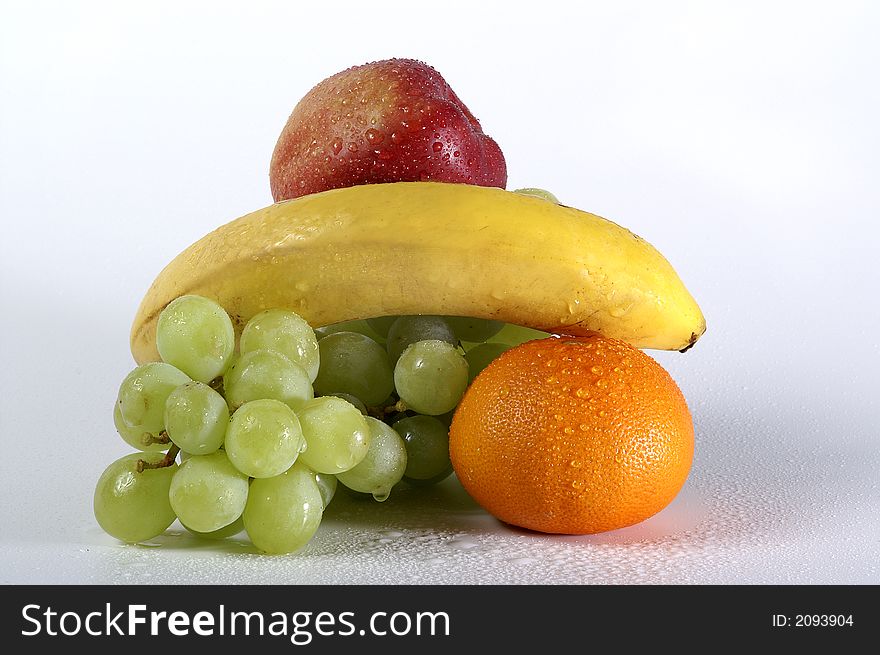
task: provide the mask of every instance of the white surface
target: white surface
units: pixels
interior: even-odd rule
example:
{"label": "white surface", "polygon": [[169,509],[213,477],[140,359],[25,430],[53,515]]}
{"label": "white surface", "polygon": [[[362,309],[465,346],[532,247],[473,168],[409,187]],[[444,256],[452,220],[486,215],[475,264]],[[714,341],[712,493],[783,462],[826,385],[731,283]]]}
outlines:
{"label": "white surface", "polygon": [[[506,3],[447,3],[449,16],[439,17],[436,3],[356,3],[346,11],[333,3],[249,3],[230,10],[213,3],[3,3],[0,12],[0,439],[0,582],[275,582],[880,583],[878,355],[877,244],[880,100],[876,78],[880,16],[876,3],[793,3],[593,4],[578,10],[546,3],[521,11]],[[157,540],[158,548],[121,546],[100,532],[90,512],[93,485],[104,466],[127,450],[113,429],[110,411],[118,384],[129,368],[128,329],[141,295],[161,267],[181,249],[221,223],[270,202],[266,170],[276,137],[295,101],[320,79],[353,64],[391,56],[423,58],[441,72],[506,152],[511,188],[543,185],[567,203],[611,218],[647,238],[671,260],[705,311],[710,331],[688,354],[654,353],[682,386],[696,424],[696,460],[685,490],[666,511],[637,527],[593,537],[548,537],[507,529],[476,507],[452,479],[426,496],[399,494],[385,505],[335,504],[314,541],[300,554],[279,558],[259,556],[233,543],[224,552],[172,533]]]}

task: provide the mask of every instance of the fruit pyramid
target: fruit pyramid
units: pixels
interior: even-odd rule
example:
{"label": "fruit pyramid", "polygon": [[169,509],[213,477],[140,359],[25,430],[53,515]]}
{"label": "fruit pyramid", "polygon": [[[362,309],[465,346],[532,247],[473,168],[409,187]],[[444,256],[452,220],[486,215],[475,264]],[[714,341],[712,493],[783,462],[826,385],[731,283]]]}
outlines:
{"label": "fruit pyramid", "polygon": [[[270,165],[270,184],[275,203],[222,226],[186,249],[161,271],[143,299],[131,329],[131,351],[138,366],[121,383],[113,417],[118,434],[137,451],[112,463],[99,478],[94,497],[95,518],[108,534],[133,544],[158,536],[176,520],[201,539],[223,539],[244,532],[258,549],[275,554],[294,552],[309,542],[340,485],[351,493],[384,502],[398,485],[425,486],[447,479],[454,470],[476,500],[505,522],[551,532],[586,532],[611,529],[646,518],[671,500],[687,476],[693,445],[691,417],[674,382],[640,348],[687,350],[706,330],[702,313],[668,261],[646,241],[604,218],[559,204],[553,195],[537,188],[506,192],[507,168],[502,152],[438,72],[420,61],[395,59],[350,68],[319,83],[297,103],[278,140]],[[591,493],[589,476],[558,468],[558,451],[614,482],[614,490]],[[596,508],[603,521],[576,521],[585,506]],[[510,392],[527,379],[531,406]],[[618,358],[590,364],[600,351],[618,353]],[[614,443],[595,436],[614,424]],[[565,356],[540,358],[564,346]],[[512,483],[486,482],[494,474]],[[542,451],[523,459],[523,448]],[[611,365],[608,378],[595,372]]]}

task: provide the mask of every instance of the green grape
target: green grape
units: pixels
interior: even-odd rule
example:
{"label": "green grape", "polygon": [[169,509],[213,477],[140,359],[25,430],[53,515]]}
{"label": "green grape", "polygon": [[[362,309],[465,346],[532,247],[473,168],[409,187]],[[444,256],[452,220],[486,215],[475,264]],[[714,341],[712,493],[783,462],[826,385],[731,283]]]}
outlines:
{"label": "green grape", "polygon": [[256,478],[266,478],[278,475],[290,468],[306,444],[298,418],[288,406],[276,400],[266,399],[251,401],[243,405],[234,413],[226,431],[225,448],[228,458],[237,469],[248,476]]}
{"label": "green grape", "polygon": [[394,373],[394,381],[398,394],[403,402],[411,409],[422,414],[439,415],[450,411],[457,405],[468,385],[468,363],[455,347],[443,341],[429,340],[418,342],[407,347],[395,366]]}
{"label": "green grape", "polygon": [[165,408],[165,428],[170,438],[181,450],[191,454],[202,455],[212,453],[222,446],[229,418],[229,410],[223,397],[209,386],[201,382],[193,381],[180,386],[167,397]]}
{"label": "green grape", "polygon": [[552,193],[544,189],[532,187],[533,188],[523,188],[517,189],[513,192],[520,194],[539,198],[556,204],[560,204],[556,196]]}
{"label": "green grape", "polygon": [[263,399],[277,400],[286,404],[295,411],[299,410],[305,402],[313,398],[312,386],[307,373],[301,366],[279,353],[271,350],[256,350],[244,354],[233,364],[224,377],[224,389],[230,408],[235,410],[246,402]]}
{"label": "green grape", "polygon": [[466,352],[465,357],[469,367],[469,383],[497,357],[508,350],[513,346],[501,343],[483,343],[472,348]]}
{"label": "green grape", "polygon": [[158,443],[153,440],[159,437],[159,433],[153,433],[136,428],[129,428],[122,419],[121,409],[119,404],[115,402],[113,414],[114,424],[118,433],[126,443],[138,450],[152,452],[157,452],[169,449],[170,443]]}
{"label": "green grape", "polygon": [[444,319],[451,326],[457,339],[461,341],[474,342],[482,342],[498,333],[504,327],[505,323],[501,321],[455,316],[448,316]]}
{"label": "green grape", "polygon": [[176,387],[191,381],[190,377],[170,364],[158,362],[153,362],[139,366],[129,373],[120,386],[117,399],[121,422],[128,428],[157,435],[164,429],[164,411],[167,398]]}
{"label": "green grape", "polygon": [[448,428],[434,416],[415,415],[396,422],[393,427],[400,435],[404,441],[407,455],[407,462],[404,478],[409,483],[418,485],[433,484],[447,477],[453,470],[449,455],[449,445]]}
{"label": "green grape", "polygon": [[368,325],[367,321],[358,319],[358,320],[345,321],[321,327],[315,328],[316,337],[320,340],[325,337],[340,332],[352,332],[364,335],[372,339],[375,339],[380,336]]}
{"label": "green grape", "polygon": [[348,393],[358,398],[367,406],[377,405],[386,399],[394,389],[392,369],[385,349],[367,336],[351,332],[337,332],[319,340],[321,367],[313,386],[316,394],[325,396],[332,393]]}
{"label": "green grape", "polygon": [[178,467],[174,465],[138,472],[138,461],[142,459],[149,463],[157,463],[164,458],[164,453],[134,453],[117,460],[107,467],[100,477],[95,489],[93,505],[95,517],[103,530],[117,539],[131,543],[145,541],[161,534],[172,524],[176,517],[169,501],[169,488],[174,474]]}
{"label": "green grape", "polygon": [[191,457],[181,464],[173,477],[169,491],[169,497],[171,505],[181,522],[198,532],[213,532],[230,524],[242,514],[248,495],[248,477],[235,468],[222,449],[210,454]]}
{"label": "green grape", "polygon": [[278,554],[293,552],[308,543],[318,528],[322,517],[324,504],[313,473],[298,461],[284,473],[270,478],[257,479],[252,482],[249,496],[243,515],[244,525],[248,535],[254,545],[267,553]]}
{"label": "green grape", "polygon": [[367,325],[382,338],[387,338],[391,326],[399,316],[383,316],[366,319]]}
{"label": "green grape", "polygon": [[336,475],[319,473],[312,471],[319,489],[321,495],[323,508],[325,509],[334,498],[337,487],[337,479]]}
{"label": "green grape", "polygon": [[452,345],[456,345],[458,340],[451,326],[442,316],[420,315],[418,316],[401,316],[394,322],[389,330],[386,346],[391,363],[395,363],[408,346],[419,341],[430,340],[444,341]]}
{"label": "green grape", "polygon": [[333,396],[318,397],[305,405],[298,414],[307,445],[306,450],[301,453],[299,459],[307,466],[318,473],[337,474],[354,467],[365,457],[369,447],[370,429],[365,418],[357,408],[340,398]]}
{"label": "green grape", "polygon": [[161,313],[157,322],[156,345],[162,360],[177,367],[194,379],[206,383],[223,374],[230,362],[235,346],[235,337],[233,325],[226,311],[214,301],[204,297],[193,295],[185,295],[173,300]]}
{"label": "green grape", "polygon": [[319,368],[319,350],[315,332],[304,319],[292,311],[281,309],[270,309],[257,314],[248,321],[241,335],[240,342],[240,350],[241,354],[262,349],[277,351],[304,368],[308,374],[310,382],[315,381]]}
{"label": "green grape", "polygon": [[365,416],[369,414],[368,409],[364,403],[357,397],[347,393],[337,392],[325,394],[325,396],[332,396],[342,398],[353,405]]}
{"label": "green grape", "polygon": [[219,540],[234,536],[240,533],[244,530],[243,518],[240,517],[230,524],[217,530],[209,532],[200,532],[192,529],[183,523],[183,527],[192,534],[197,537],[209,540]]}
{"label": "green grape", "polygon": [[547,338],[551,336],[549,333],[512,324],[506,324],[499,333],[490,338],[490,342],[506,344],[510,346],[515,346],[531,340]]}
{"label": "green grape", "polygon": [[337,475],[338,481],[353,490],[371,494],[377,501],[381,502],[387,499],[393,486],[402,479],[407,463],[407,455],[405,445],[400,435],[385,423],[372,417],[366,417],[370,430],[370,443],[366,456],[354,467]]}

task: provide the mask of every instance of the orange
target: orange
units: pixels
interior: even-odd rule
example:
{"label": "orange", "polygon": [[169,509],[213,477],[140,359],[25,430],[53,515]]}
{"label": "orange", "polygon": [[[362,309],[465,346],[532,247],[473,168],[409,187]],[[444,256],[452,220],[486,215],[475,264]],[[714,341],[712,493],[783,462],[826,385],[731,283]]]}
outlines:
{"label": "orange", "polygon": [[584,534],[611,530],[639,523],[668,505],[683,486],[691,466],[693,454],[693,422],[684,398],[674,380],[654,359],[622,341],[596,336],[551,338],[527,342],[500,355],[476,377],[456,410],[450,433],[450,455],[457,476],[470,495],[491,514],[509,524],[547,533]]}

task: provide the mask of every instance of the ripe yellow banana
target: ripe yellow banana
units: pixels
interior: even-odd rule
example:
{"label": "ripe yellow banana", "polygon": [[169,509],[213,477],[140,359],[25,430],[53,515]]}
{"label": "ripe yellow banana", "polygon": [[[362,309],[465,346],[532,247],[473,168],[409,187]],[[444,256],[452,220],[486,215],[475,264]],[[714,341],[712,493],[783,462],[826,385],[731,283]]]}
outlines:
{"label": "ripe yellow banana", "polygon": [[198,294],[215,299],[229,312],[238,328],[259,311],[275,307],[291,308],[316,327],[341,321],[385,315],[422,314],[458,315],[494,319],[556,333],[575,335],[596,331],[643,348],[678,350],[689,348],[706,329],[702,312],[666,259],[649,243],[616,224],[592,214],[502,189],[447,183],[409,182],[358,186],[314,194],[269,206],[221,226],[182,252],[159,274],[140,305],[131,331],[131,350],[137,363],[157,360],[156,321],[164,306],[182,294]]}

